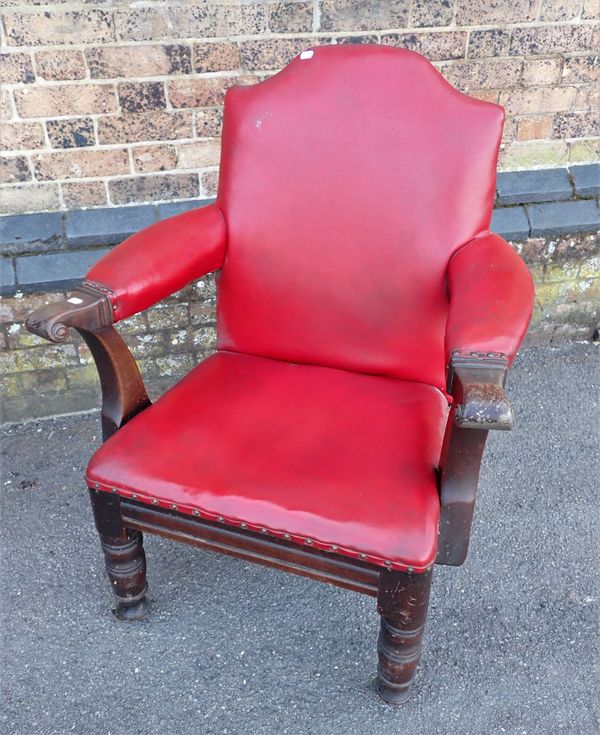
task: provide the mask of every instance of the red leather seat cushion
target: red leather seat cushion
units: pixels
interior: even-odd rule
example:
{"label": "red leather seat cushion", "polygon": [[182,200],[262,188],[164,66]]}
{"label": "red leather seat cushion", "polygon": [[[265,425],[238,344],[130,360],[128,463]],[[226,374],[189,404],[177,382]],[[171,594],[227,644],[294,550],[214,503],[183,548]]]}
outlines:
{"label": "red leather seat cushion", "polygon": [[318,366],[301,365],[231,352],[219,352],[203,362],[152,406],[139,415],[105,443],[92,458],[87,473],[88,482],[143,501],[188,512],[200,510],[203,517],[239,526],[244,521],[252,531],[265,529],[277,536],[290,533],[294,542],[330,550],[334,544],[340,552],[379,564],[391,561],[394,567],[423,569],[435,561],[439,504],[435,470],[438,461],[447,415],[447,401],[438,389],[424,384]]}

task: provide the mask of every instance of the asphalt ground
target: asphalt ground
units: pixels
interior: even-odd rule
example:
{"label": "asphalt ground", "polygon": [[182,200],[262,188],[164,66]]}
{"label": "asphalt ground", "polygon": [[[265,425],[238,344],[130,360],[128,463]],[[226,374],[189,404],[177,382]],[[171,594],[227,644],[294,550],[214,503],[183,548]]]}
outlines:
{"label": "asphalt ground", "polygon": [[463,568],[436,567],[423,655],[410,702],[400,709],[384,705],[374,693],[378,616],[371,598],[153,537],[146,538],[152,614],[143,622],[119,624],[110,613],[111,599],[81,472],[100,439],[98,415],[66,417],[4,428],[2,437],[0,666],[1,698],[0,731],[8,735],[208,735],[217,734],[412,735],[539,735],[597,735],[600,731],[599,581],[600,409],[600,347],[585,344],[528,350],[518,357],[508,387],[517,421],[514,431],[491,434],[482,469],[470,555]]}

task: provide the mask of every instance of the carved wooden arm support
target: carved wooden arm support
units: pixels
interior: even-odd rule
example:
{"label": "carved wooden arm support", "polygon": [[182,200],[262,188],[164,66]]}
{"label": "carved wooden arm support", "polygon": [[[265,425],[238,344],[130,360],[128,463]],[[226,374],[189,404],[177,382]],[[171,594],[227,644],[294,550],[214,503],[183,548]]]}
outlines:
{"label": "carved wooden arm support", "polygon": [[102,407],[101,411],[103,434],[105,440],[130,419],[150,404],[143,381],[136,363],[126,344],[113,327],[113,310],[110,299],[110,291],[99,283],[84,281],[67,299],[46,305],[32,313],[26,321],[28,331],[53,342],[62,342],[67,338],[69,328],[76,328],[89,347],[98,370],[102,393]]}
{"label": "carved wooden arm support", "polygon": [[508,430],[512,427],[512,412],[504,390],[504,386],[508,364],[507,356],[499,353],[454,352],[451,358],[448,375],[448,391],[453,395],[453,404],[450,413],[445,436],[440,466],[440,500],[441,504],[437,564],[461,565],[467,554],[481,461],[489,429]]}
{"label": "carved wooden arm support", "polygon": [[91,332],[113,324],[113,310],[109,297],[110,291],[100,284],[88,281],[84,281],[80,286],[76,288],[68,298],[62,301],[50,303],[33,312],[26,321],[27,330],[43,338],[56,343],[64,341],[67,337],[69,328],[84,329]]}
{"label": "carved wooden arm support", "polygon": [[504,386],[509,358],[501,353],[483,353],[455,351],[452,355],[448,371],[447,391],[452,394],[455,408],[454,417],[454,424],[462,428],[508,430],[512,428],[513,418],[511,408],[504,390]]}

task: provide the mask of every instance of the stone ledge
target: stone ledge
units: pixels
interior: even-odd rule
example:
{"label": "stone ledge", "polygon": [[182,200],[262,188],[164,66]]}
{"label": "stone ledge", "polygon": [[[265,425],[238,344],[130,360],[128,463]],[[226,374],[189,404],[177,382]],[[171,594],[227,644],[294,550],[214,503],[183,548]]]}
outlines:
{"label": "stone ledge", "polygon": [[546,202],[558,200],[567,200],[573,197],[574,191],[568,174],[568,170],[563,168],[528,171],[500,172],[497,177],[497,202],[501,205],[520,204],[538,202]]}
{"label": "stone ledge", "polygon": [[158,204],[150,204],[127,206],[94,208],[83,210],[75,210],[63,213],[57,212],[0,216],[0,247],[3,254],[21,255],[68,249],[78,250],[92,245],[101,246],[118,244],[127,237],[157,221],[194,208],[205,206],[215,199],[203,200],[188,200]]}
{"label": "stone ledge", "polygon": [[49,213],[0,217],[0,245],[4,256],[0,260],[0,295],[11,295],[18,291],[29,293],[39,291],[47,292],[72,288],[79,283],[91,266],[108,251],[104,246],[117,244],[141,229],[161,220],[192,209],[210,204],[215,199],[206,199],[134,206],[77,210],[66,213]]}
{"label": "stone ledge", "polygon": [[80,247],[100,244],[107,245],[116,245],[139,230],[148,226],[158,221],[159,215],[156,207],[151,205],[141,205],[128,207],[104,208],[75,211],[68,213],[65,218],[65,238],[67,247]]}
{"label": "stone ledge", "polygon": [[105,249],[86,250],[71,252],[54,253],[17,257],[15,263],[17,280],[21,291],[28,292],[67,289],[71,288],[81,280],[94,263],[110,251]]}
{"label": "stone ledge", "polygon": [[570,171],[577,194],[581,197],[592,197],[600,195],[600,163],[596,163],[598,164],[571,166]]}
{"label": "stone ledge", "polygon": [[61,247],[64,241],[64,227],[63,223],[64,215],[58,212],[13,215],[0,217],[0,245],[3,254],[11,253],[15,254],[32,251],[54,249]]}
{"label": "stone ledge", "polygon": [[490,229],[508,240],[515,241],[523,241],[527,239],[530,231],[530,226],[524,206],[514,206],[516,207],[498,208],[494,209]]}
{"label": "stone ledge", "polygon": [[594,231],[600,228],[600,210],[597,203],[593,200],[581,200],[575,201],[557,202],[526,206],[531,228],[531,237],[549,237]]}

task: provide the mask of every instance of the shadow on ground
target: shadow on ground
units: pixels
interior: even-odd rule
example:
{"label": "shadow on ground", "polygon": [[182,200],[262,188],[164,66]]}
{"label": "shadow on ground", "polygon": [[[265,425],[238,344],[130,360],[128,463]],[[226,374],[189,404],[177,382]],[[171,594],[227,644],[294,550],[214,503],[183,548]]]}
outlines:
{"label": "shadow on ground", "polygon": [[83,466],[100,439],[97,416],[64,417],[5,429],[2,447],[2,607],[0,660],[3,704],[0,726],[6,735],[243,734],[387,735],[558,734],[594,735],[600,731],[598,624],[598,500],[600,469],[600,350],[590,344],[529,350],[518,358],[509,387],[517,420],[515,431],[491,436],[483,468],[470,558],[462,569],[437,568],[424,652],[411,703],[400,709],[385,707],[373,693],[378,619],[372,599],[154,538],[146,539],[152,607],[151,617],[140,623],[118,623],[111,617],[109,594],[82,476]]}

